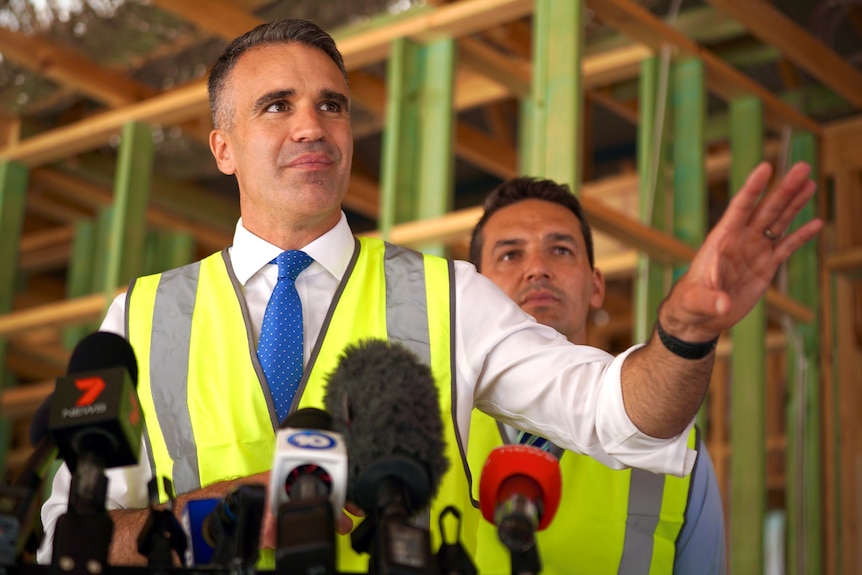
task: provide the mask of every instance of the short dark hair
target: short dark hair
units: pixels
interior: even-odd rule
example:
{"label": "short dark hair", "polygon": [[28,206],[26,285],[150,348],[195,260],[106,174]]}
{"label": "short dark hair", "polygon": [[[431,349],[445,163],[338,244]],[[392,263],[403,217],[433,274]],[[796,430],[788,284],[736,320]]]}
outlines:
{"label": "short dark hair", "polygon": [[238,60],[246,51],[260,46],[298,43],[321,50],[331,58],[347,81],[347,73],[343,58],[333,38],[325,31],[311,21],[300,19],[278,19],[257,26],[234,40],[228,45],[211,70],[208,81],[208,89],[213,125],[217,128],[228,120],[229,110],[223,109],[222,95],[229,75]]}
{"label": "short dark hair", "polygon": [[591,229],[587,221],[580,202],[567,185],[557,183],[551,180],[526,177],[516,177],[503,182],[488,195],[483,205],[484,213],[474,228],[471,237],[469,256],[472,263],[481,271],[481,258],[484,240],[483,235],[484,226],[493,214],[503,208],[528,199],[536,199],[559,204],[569,209],[578,218],[585,244],[591,269],[594,268],[594,253]]}

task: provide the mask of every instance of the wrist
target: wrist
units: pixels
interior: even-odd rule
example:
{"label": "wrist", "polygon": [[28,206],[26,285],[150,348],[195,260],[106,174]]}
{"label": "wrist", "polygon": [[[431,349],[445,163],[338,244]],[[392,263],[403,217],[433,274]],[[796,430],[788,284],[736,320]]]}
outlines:
{"label": "wrist", "polygon": [[666,332],[660,322],[657,318],[656,323],[656,328],[660,342],[668,351],[681,358],[693,360],[701,359],[707,356],[713,352],[715,348],[719,338],[718,336],[706,341],[691,342],[680,339]]}

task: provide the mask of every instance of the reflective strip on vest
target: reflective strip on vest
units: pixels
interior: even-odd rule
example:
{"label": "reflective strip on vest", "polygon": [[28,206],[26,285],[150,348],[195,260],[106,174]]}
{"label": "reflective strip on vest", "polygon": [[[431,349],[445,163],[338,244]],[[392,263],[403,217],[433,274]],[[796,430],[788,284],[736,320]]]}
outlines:
{"label": "reflective strip on vest", "polygon": [[665,482],[665,475],[652,473],[641,469],[633,468],[630,472],[628,507],[626,530],[620,562],[619,573],[635,575],[649,575],[653,555],[654,537],[659,520],[662,505]]}

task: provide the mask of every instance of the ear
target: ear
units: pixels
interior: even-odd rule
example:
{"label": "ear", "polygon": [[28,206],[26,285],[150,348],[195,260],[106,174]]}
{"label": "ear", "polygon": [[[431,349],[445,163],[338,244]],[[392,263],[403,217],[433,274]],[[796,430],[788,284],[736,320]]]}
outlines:
{"label": "ear", "polygon": [[590,307],[593,309],[599,309],[603,303],[606,291],[605,281],[602,272],[597,268],[592,269],[592,276],[593,292],[590,298]]}
{"label": "ear", "polygon": [[211,151],[216,161],[218,169],[226,175],[231,175],[235,173],[236,166],[233,160],[232,151],[231,147],[225,134],[221,129],[215,129],[210,132],[209,141]]}

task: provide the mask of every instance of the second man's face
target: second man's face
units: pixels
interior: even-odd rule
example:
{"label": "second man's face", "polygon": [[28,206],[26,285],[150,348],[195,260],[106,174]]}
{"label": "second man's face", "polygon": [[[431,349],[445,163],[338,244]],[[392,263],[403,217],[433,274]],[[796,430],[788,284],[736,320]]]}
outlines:
{"label": "second man's face", "polygon": [[571,211],[562,205],[542,200],[528,199],[500,209],[486,222],[483,232],[482,273],[494,282],[525,311],[536,318],[540,323],[553,327],[575,343],[586,343],[586,322],[590,308],[600,308],[604,297],[604,284],[600,271],[591,269],[579,221]]}

